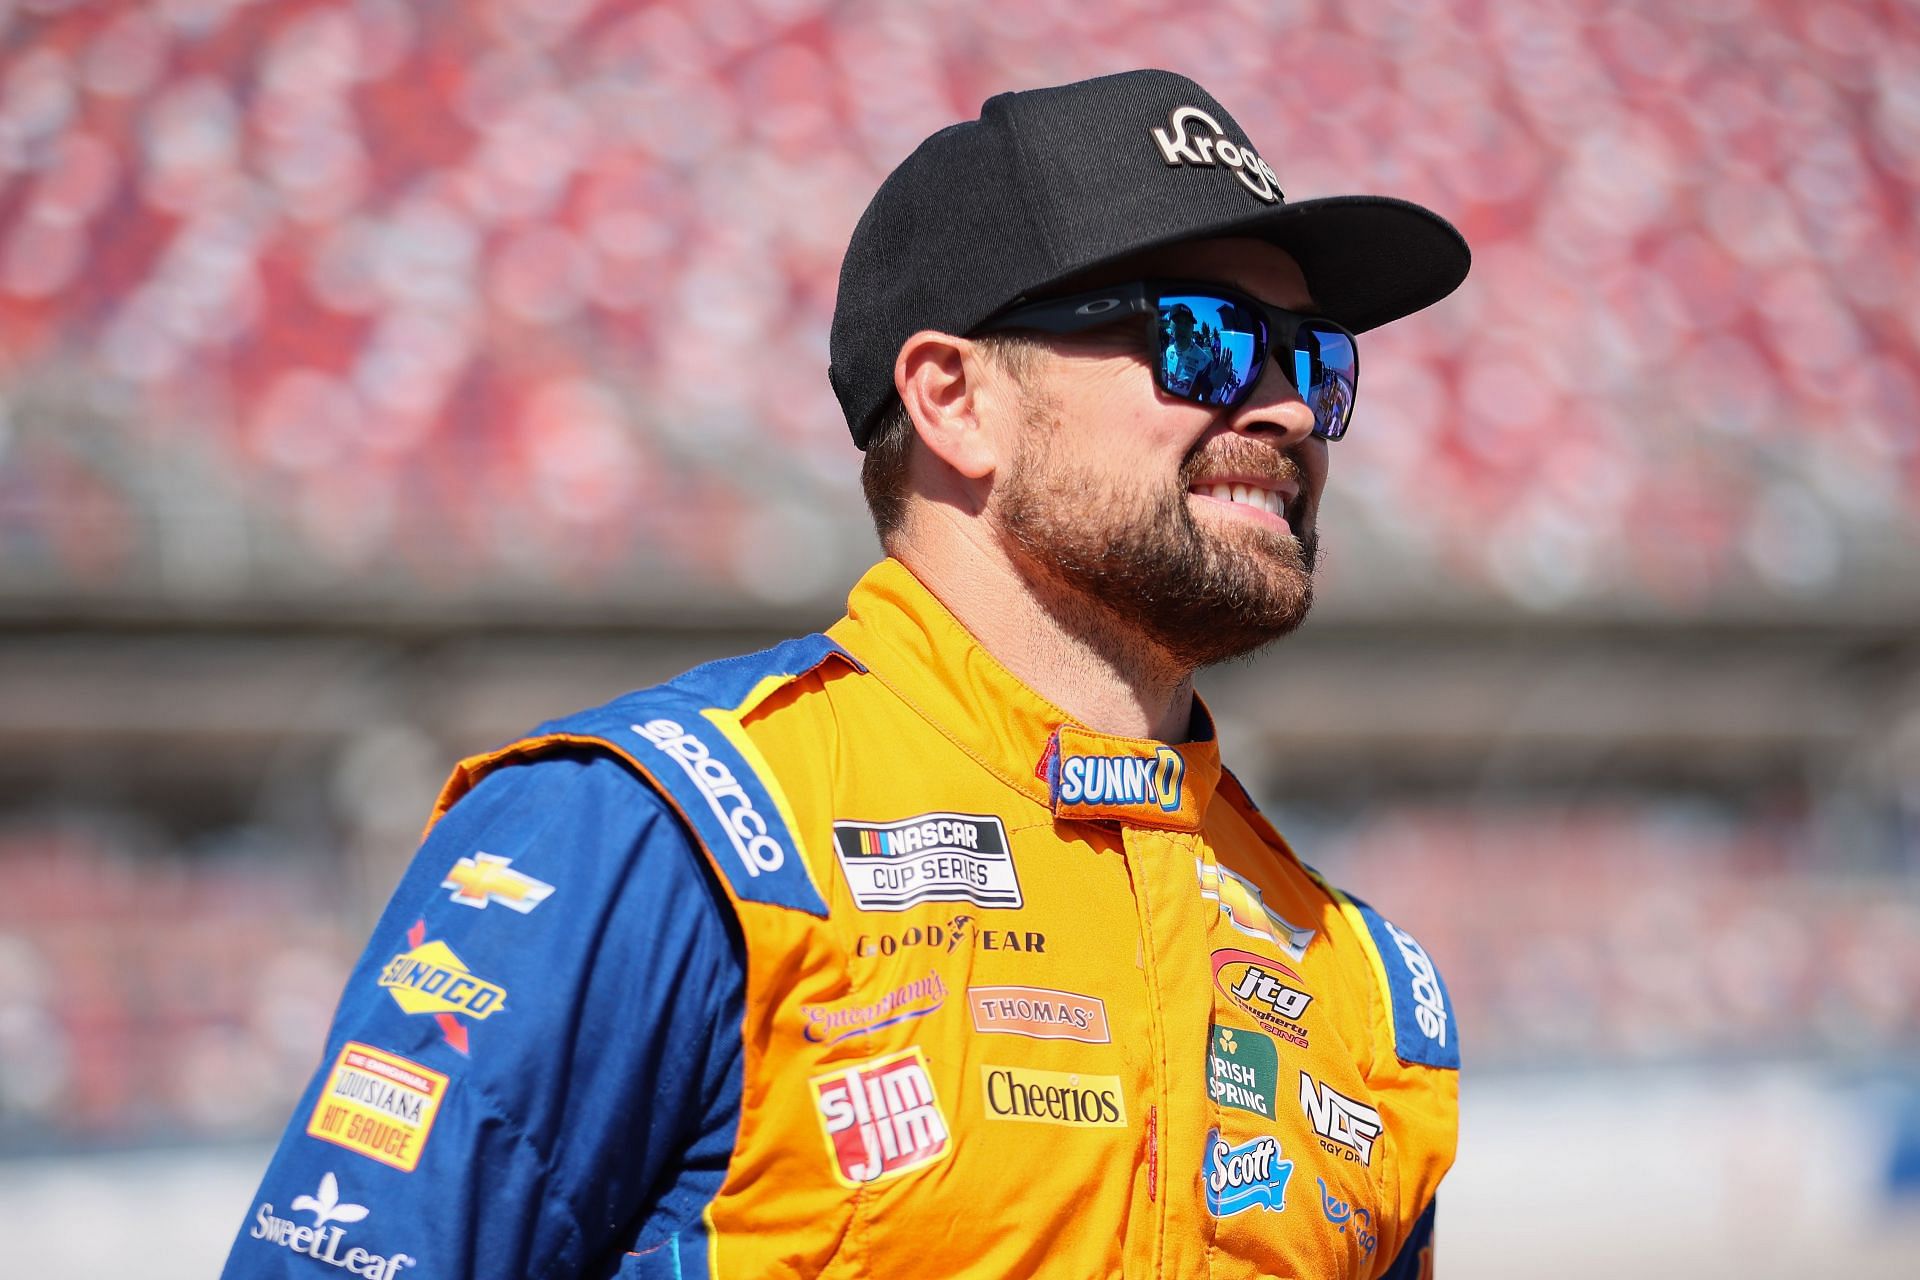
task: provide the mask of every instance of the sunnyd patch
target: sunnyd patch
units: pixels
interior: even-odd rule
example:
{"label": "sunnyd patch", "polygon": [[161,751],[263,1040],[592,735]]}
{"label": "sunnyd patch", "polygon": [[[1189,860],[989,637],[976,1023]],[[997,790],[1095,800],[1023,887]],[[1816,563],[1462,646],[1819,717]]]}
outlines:
{"label": "sunnyd patch", "polygon": [[1208,1209],[1216,1217],[1231,1216],[1257,1205],[1271,1212],[1284,1212],[1286,1187],[1294,1168],[1292,1160],[1283,1159],[1279,1142],[1271,1136],[1259,1136],[1237,1146],[1230,1146],[1216,1129],[1209,1132],[1202,1172]]}
{"label": "sunnyd patch", "polygon": [[306,1134],[410,1173],[416,1168],[448,1085],[447,1076],[373,1046],[349,1041],[335,1060],[306,1128]]}
{"label": "sunnyd patch", "polygon": [[1258,1032],[1215,1025],[1210,1039],[1208,1076],[1210,1097],[1221,1106],[1251,1112],[1270,1119],[1274,1116],[1279,1068],[1276,1048],[1272,1040]]}
{"label": "sunnyd patch", "polygon": [[833,826],[836,854],[857,907],[870,911],[900,911],[924,901],[967,901],[983,907],[1020,908],[1024,901],[1002,821],[994,816],[936,812],[885,823],[836,821]]}
{"label": "sunnyd patch", "polygon": [[1123,812],[1130,809],[1154,808],[1170,813],[1180,809],[1185,761],[1174,748],[1160,745],[1149,755],[1072,755],[1063,750],[1058,762],[1058,777],[1054,792],[1056,812],[1074,809]]}

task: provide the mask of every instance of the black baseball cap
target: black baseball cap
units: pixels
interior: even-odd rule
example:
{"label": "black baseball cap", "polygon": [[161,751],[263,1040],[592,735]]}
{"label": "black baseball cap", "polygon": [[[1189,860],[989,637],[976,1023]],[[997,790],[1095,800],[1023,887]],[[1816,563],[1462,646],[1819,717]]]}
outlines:
{"label": "black baseball cap", "polygon": [[964,335],[1003,309],[1100,265],[1164,245],[1209,237],[1244,236],[1268,240],[1299,262],[1319,312],[1357,332],[1376,327],[1437,302],[1458,287],[1470,267],[1469,247],[1454,226],[1422,206],[1389,197],[1357,195],[1286,203],[1276,173],[1225,109],[1197,83],[1173,73],[1148,69],[989,98],[977,120],[955,124],[930,136],[884,180],[856,227],[842,265],[830,340],[830,379],[857,445],[863,449],[894,392],[893,366],[904,340],[923,328]]}

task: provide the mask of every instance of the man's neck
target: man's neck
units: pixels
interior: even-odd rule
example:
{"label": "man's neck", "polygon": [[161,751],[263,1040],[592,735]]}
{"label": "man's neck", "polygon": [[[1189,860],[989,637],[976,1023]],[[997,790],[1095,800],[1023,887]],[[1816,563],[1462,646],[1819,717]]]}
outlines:
{"label": "man's neck", "polygon": [[892,551],[975,638],[980,645],[1017,678],[1087,728],[1106,733],[1176,742],[1188,739],[1193,707],[1191,672],[1168,664],[1159,651],[1093,603],[1028,580],[997,546],[973,545],[965,555],[934,554],[928,546],[898,545]]}

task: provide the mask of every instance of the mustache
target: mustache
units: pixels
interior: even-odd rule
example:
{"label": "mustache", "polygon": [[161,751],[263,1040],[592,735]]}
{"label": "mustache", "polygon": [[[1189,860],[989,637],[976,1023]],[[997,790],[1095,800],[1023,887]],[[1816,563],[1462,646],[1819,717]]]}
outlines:
{"label": "mustache", "polygon": [[1198,476],[1207,472],[1226,472],[1275,483],[1296,482],[1304,488],[1306,483],[1306,471],[1292,452],[1259,443],[1242,435],[1229,434],[1215,437],[1196,446],[1183,462],[1180,479],[1183,488],[1191,485]]}

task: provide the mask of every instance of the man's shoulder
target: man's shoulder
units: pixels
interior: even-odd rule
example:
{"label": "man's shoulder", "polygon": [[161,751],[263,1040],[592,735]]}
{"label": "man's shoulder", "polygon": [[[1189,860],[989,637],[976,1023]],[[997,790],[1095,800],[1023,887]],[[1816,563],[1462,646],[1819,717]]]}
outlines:
{"label": "man's shoulder", "polygon": [[743,719],[776,691],[836,661],[858,671],[860,665],[834,640],[819,632],[786,640],[767,649],[708,661],[657,685],[627,692],[607,702],[548,721],[527,736],[532,739],[580,737],[630,745],[635,734],[651,741],[658,737],[644,728],[655,720],[681,721],[687,717]]}
{"label": "man's shoulder", "polygon": [[1308,871],[1333,898],[1337,912],[1367,952],[1375,981],[1381,989],[1382,1008],[1391,1025],[1395,1055],[1403,1062],[1456,1071],[1461,1065],[1457,1017],[1452,998],[1430,953],[1415,936],[1358,896],[1335,887],[1316,872]]}
{"label": "man's shoulder", "polygon": [[746,718],[771,697],[829,666],[861,669],[840,645],[825,635],[812,633],[760,651],[705,663],[662,683],[545,723],[514,744],[465,762],[448,790],[456,791],[463,777],[478,778],[498,769],[579,754],[607,754],[622,762],[641,783],[668,805],[705,850],[734,898],[774,905],[822,917],[828,912],[789,829],[775,779],[746,729]]}

